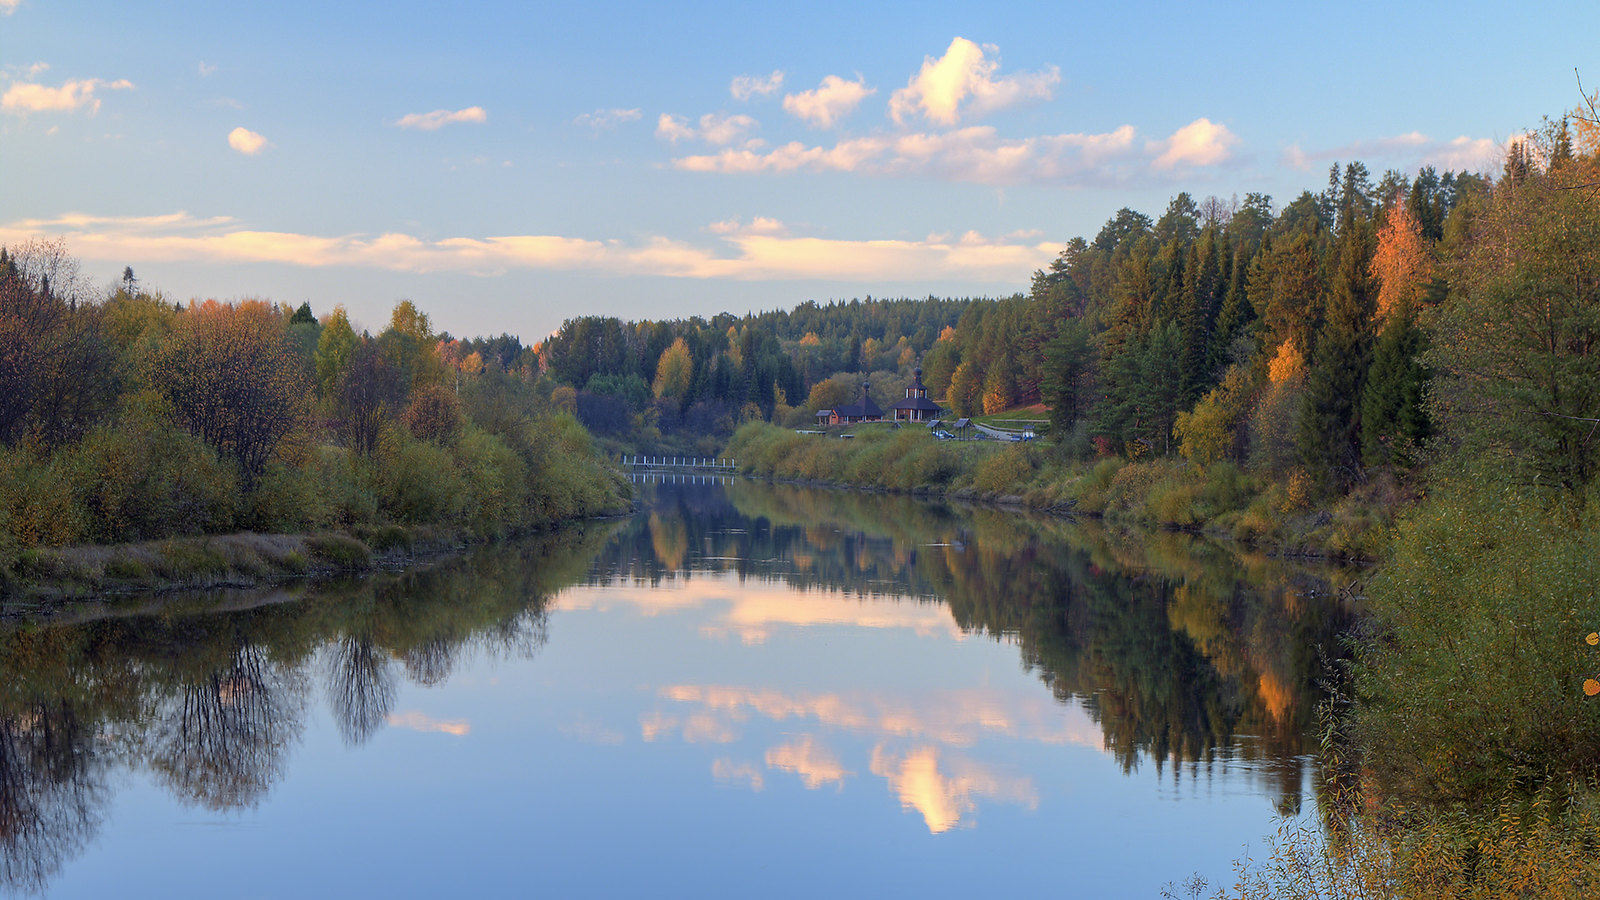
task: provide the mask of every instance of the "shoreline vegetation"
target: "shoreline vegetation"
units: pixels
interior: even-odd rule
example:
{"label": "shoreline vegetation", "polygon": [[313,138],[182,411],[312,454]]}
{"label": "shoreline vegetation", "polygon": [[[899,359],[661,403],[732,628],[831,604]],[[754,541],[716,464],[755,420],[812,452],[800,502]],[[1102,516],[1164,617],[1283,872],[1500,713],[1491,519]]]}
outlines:
{"label": "shoreline vegetation", "polygon": [[88,285],[62,243],[34,241],[0,251],[0,596],[84,596],[93,592],[294,578],[314,571],[359,569],[396,555],[495,538],[625,509],[632,491],[624,478],[597,453],[587,430],[573,415],[551,403],[552,386],[538,374],[536,359],[512,337],[463,341],[435,332],[427,316],[403,300],[381,333],[357,332],[340,306],[318,320],[306,303],[296,310],[258,300],[175,303],[140,287],[131,269],[105,292]]}
{"label": "shoreline vegetation", "polygon": [[[1600,94],[1509,145],[1501,173],[1371,173],[1360,162],[1330,168],[1327,188],[1278,206],[1262,193],[1231,201],[1178,194],[1158,219],[1123,208],[1091,239],[1073,238],[1025,294],[1004,299],[853,300],[750,315],[639,322],[577,317],[535,348],[509,336],[456,340],[404,300],[379,334],[356,330],[340,307],[322,316],[257,300],[176,304],[139,286],[130,267],[109,290],[88,286],[60,242],[0,249],[0,595],[58,578],[156,579],[158,573],[313,567],[366,558],[435,536],[493,537],[620,508],[630,489],[600,452],[723,453],[759,476],[1008,501],[1101,516],[1113,525],[1194,530],[1285,553],[1311,552],[1380,562],[1364,589],[1365,620],[1325,713],[1319,827],[1287,831],[1265,860],[1242,859],[1235,887],[1184,886],[1192,897],[1582,897],[1600,889],[1600,129]],[[914,375],[959,418],[1043,405],[1050,417],[1050,441],[998,446],[933,440],[923,428],[857,428],[850,442],[805,434],[821,411],[891,407]],[[121,557],[51,548],[124,544]]]}
{"label": "shoreline vegetation", "polygon": [[1092,516],[1115,527],[1191,531],[1279,555],[1321,557],[1371,563],[1383,556],[1396,517],[1414,498],[1390,480],[1323,504],[1305,487],[1265,480],[1224,461],[1203,468],[1179,459],[1132,461],[1115,456],[1086,462],[1067,458],[1047,442],[938,441],[921,426],[858,425],[851,429],[852,440],[839,440],[838,435],[801,433],[757,422],[741,426],[725,451],[746,473],[765,479],[1014,505],[1045,513]]}

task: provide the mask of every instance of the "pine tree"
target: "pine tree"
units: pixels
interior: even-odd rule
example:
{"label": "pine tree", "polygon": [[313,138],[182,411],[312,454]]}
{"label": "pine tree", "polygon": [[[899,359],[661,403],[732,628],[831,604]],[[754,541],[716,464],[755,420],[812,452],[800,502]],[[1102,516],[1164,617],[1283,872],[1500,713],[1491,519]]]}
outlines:
{"label": "pine tree", "polygon": [[1322,328],[1317,338],[1310,366],[1307,371],[1307,390],[1296,428],[1296,448],[1303,466],[1320,487],[1343,490],[1362,478],[1359,401],[1369,365],[1371,342],[1369,330],[1376,290],[1368,270],[1375,242],[1370,220],[1353,220],[1340,236],[1337,261]]}
{"label": "pine tree", "polygon": [[1426,347],[1426,338],[1409,310],[1403,310],[1390,318],[1374,350],[1372,363],[1361,396],[1360,413],[1363,462],[1369,467],[1392,465],[1407,468],[1415,462],[1419,446],[1432,430],[1424,400],[1426,387],[1431,374],[1420,358]]}

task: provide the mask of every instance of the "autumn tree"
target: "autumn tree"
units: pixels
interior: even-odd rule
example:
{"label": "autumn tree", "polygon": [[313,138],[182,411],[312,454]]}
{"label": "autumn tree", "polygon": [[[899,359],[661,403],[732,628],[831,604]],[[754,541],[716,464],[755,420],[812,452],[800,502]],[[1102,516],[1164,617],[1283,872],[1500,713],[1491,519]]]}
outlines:
{"label": "autumn tree", "polygon": [[99,309],[62,298],[49,287],[52,272],[64,283],[73,279],[63,271],[75,271],[75,264],[54,257],[54,245],[45,245],[51,252],[39,251],[32,256],[12,257],[6,249],[0,249],[0,441],[11,443],[27,436],[49,447],[80,437],[113,406],[117,392],[117,377],[113,354],[101,334]]}
{"label": "autumn tree", "polygon": [[333,396],[350,365],[357,338],[344,307],[340,305],[335,307],[325,320],[319,335],[314,360],[316,383],[320,395],[326,399]]}
{"label": "autumn tree", "polygon": [[1499,181],[1473,223],[1469,254],[1453,280],[1450,301],[1435,319],[1434,343],[1426,359],[1442,377],[1436,383],[1434,412],[1458,445],[1512,464],[1502,469],[1516,478],[1569,490],[1582,488],[1600,475],[1600,292],[1600,208],[1591,185],[1600,181],[1600,160],[1584,155],[1544,172],[1524,152],[1522,176]]}
{"label": "autumn tree", "polygon": [[441,385],[427,385],[415,391],[402,416],[402,420],[412,435],[420,439],[449,444],[453,442],[465,423],[459,400],[453,392]]}
{"label": "autumn tree", "polygon": [[1434,267],[1431,250],[1423,235],[1422,228],[1409,205],[1405,203],[1396,203],[1386,211],[1384,225],[1378,230],[1376,247],[1370,266],[1370,273],[1377,282],[1375,318],[1380,328],[1392,316],[1415,308],[1427,284],[1432,280]]}
{"label": "autumn tree", "polygon": [[656,367],[656,373],[652,389],[655,397],[682,401],[687,396],[694,374],[694,361],[686,341],[680,337],[662,353]]}
{"label": "autumn tree", "polygon": [[[348,353],[348,361],[342,369],[333,373],[334,379],[329,397],[335,430],[343,437],[346,447],[359,455],[372,456],[378,449],[384,425],[393,416],[395,408],[403,399],[404,391],[400,373],[374,339],[363,336],[355,339]],[[331,324],[324,329],[324,335],[333,330]]]}
{"label": "autumn tree", "polygon": [[170,333],[150,359],[145,379],[163,395],[177,423],[237,463],[248,484],[261,475],[285,439],[304,427],[309,406],[309,389],[300,360],[286,337],[284,316],[268,304],[253,301],[234,305],[213,301],[192,305],[176,320]]}

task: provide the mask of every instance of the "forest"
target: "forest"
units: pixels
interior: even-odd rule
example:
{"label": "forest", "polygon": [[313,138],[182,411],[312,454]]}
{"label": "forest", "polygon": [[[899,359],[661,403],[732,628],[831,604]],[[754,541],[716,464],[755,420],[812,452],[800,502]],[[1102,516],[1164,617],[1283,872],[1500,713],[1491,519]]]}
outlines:
{"label": "forest", "polygon": [[[257,300],[176,303],[141,287],[130,266],[109,290],[92,286],[61,242],[33,241],[0,250],[0,574],[0,588],[21,580],[60,580],[61,572],[42,571],[38,548],[151,541],[243,531],[262,533],[336,532],[370,542],[409,543],[419,534],[438,542],[487,537],[626,507],[627,485],[593,452],[587,432],[524,376],[521,346],[503,339],[461,342],[435,332],[427,316],[403,300],[379,334],[357,333],[342,307],[317,318],[307,303],[296,309]],[[181,545],[158,547],[148,563],[132,560],[128,578],[140,582],[151,566],[186,575]]]}

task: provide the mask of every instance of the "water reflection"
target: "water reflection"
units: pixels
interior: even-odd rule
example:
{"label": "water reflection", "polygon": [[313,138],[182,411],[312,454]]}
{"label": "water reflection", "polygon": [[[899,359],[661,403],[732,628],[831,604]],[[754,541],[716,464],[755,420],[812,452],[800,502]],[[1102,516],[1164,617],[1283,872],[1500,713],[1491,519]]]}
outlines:
{"label": "water reflection", "polygon": [[205,598],[140,600],[112,609],[68,609],[55,621],[12,622],[0,631],[0,876],[0,891],[38,894],[98,834],[111,793],[107,774],[118,766],[143,771],[181,802],[215,812],[255,808],[285,776],[305,723],[307,697],[318,686],[347,745],[361,745],[387,726],[465,735],[468,724],[393,711],[399,672],[418,684],[435,684],[449,676],[453,660],[471,648],[492,657],[533,655],[546,643],[547,601],[553,590],[580,579],[614,525],[575,528],[407,572],[280,591],[224,593]]}
{"label": "water reflection", "polygon": [[147,729],[138,735],[140,753],[160,782],[182,801],[215,811],[254,807],[288,768],[288,751],[303,728],[304,683],[300,672],[272,661],[264,649],[242,638],[220,667],[178,681],[159,701]]}
{"label": "water reflection", "polygon": [[[724,678],[664,673],[635,693],[626,719],[576,712],[560,730],[566,739],[605,749],[626,744],[695,753],[726,793],[800,791],[813,801],[865,792],[934,835],[974,826],[984,806],[1029,812],[1050,802],[1040,775],[995,748],[1090,748],[1110,754],[1125,772],[1149,765],[1178,779],[1230,766],[1271,782],[1276,806],[1293,810],[1301,803],[1322,653],[1334,647],[1347,618],[1318,571],[1234,552],[1178,533],[1121,538],[1086,525],[986,508],[963,509],[907,499],[736,482],[725,487],[648,486],[639,516],[483,550],[416,570],[270,592],[140,600],[0,629],[0,890],[41,892],[102,828],[115,771],[141,772],[183,804],[216,813],[259,808],[293,773],[297,749],[323,709],[349,753],[370,753],[387,729],[478,739],[476,715],[433,716],[407,707],[408,685],[443,686],[495,659],[532,659],[549,644],[552,610],[664,621],[693,617],[694,639],[760,653],[817,633],[863,635],[900,642],[882,672],[907,678],[837,684],[784,682],[761,666]],[[1032,677],[1025,693],[980,683],[923,682],[917,647],[1006,643]]]}
{"label": "water reflection", "polygon": [[[1063,701],[1079,701],[1100,727],[1100,740],[1130,770],[1147,760],[1159,767],[1214,762],[1222,755],[1257,763],[1281,782],[1281,806],[1298,808],[1319,681],[1350,613],[1329,596],[1328,572],[1245,553],[1180,533],[1117,536],[1086,523],[1043,518],[991,508],[960,510],[904,498],[739,482],[718,493],[657,486],[650,516],[636,519],[599,559],[590,583],[610,589],[579,602],[624,602],[651,613],[718,605],[709,633],[724,631],[748,642],[766,640],[776,629],[838,623],[986,636],[1018,643],[1024,663]],[[851,602],[898,597],[899,604]]]}

